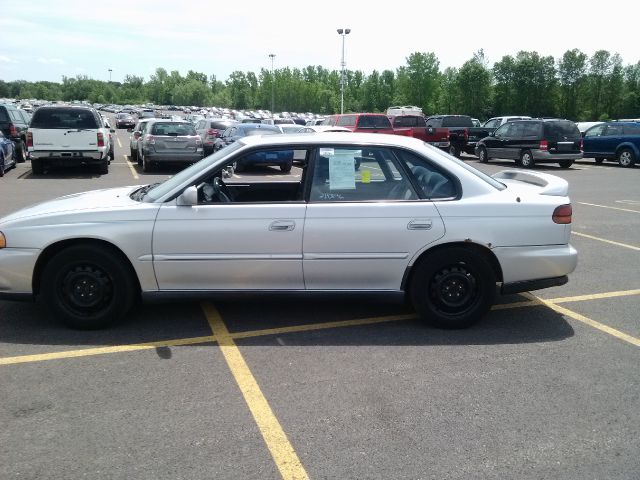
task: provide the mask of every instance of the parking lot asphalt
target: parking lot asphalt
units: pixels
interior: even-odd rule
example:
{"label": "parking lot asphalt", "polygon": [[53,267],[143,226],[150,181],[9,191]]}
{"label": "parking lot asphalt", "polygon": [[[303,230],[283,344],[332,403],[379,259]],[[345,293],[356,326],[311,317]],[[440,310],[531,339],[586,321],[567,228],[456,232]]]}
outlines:
{"label": "parking lot asphalt", "polygon": [[[538,168],[569,180],[574,216],[572,243],[579,251],[579,265],[565,286],[501,298],[485,320],[465,331],[442,331],[423,326],[401,300],[371,296],[320,298],[277,297],[215,298],[209,301],[138,305],[124,322],[110,330],[87,332],[68,330],[53,322],[42,305],[0,302],[0,477],[4,479],[132,479],[276,478],[349,479],[636,479],[640,477],[640,326],[638,319],[640,288],[640,198],[637,187],[640,168],[624,169],[586,159],[565,170],[549,164]],[[128,160],[128,133],[118,130],[115,157],[107,176],[84,170],[56,171],[33,178],[28,161],[0,178],[0,215],[55,196],[97,188],[158,182],[177,172],[169,169],[146,174]],[[492,161],[485,166],[469,155],[464,160],[488,173],[514,167],[513,162]]]}

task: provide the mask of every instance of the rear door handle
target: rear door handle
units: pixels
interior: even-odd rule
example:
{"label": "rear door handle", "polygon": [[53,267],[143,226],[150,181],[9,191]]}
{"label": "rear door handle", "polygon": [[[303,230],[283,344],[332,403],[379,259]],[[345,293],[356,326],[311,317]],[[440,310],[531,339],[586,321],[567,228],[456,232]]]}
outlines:
{"label": "rear door handle", "polygon": [[432,227],[432,221],[429,219],[414,219],[409,222],[407,226],[408,230],[430,230]]}
{"label": "rear door handle", "polygon": [[269,230],[272,231],[290,231],[294,230],[295,226],[295,222],[293,221],[287,221],[277,220],[272,222],[269,226]]}

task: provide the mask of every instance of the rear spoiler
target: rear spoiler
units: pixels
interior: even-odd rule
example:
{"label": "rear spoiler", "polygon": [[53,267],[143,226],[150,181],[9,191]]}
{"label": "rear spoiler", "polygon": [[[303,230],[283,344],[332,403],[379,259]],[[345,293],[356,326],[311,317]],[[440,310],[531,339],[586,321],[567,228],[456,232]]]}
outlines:
{"label": "rear spoiler", "polygon": [[528,171],[506,170],[492,175],[492,178],[498,180],[517,181],[540,187],[542,190],[538,193],[543,195],[562,196],[567,196],[568,192],[568,182],[562,178],[557,176],[543,173]]}

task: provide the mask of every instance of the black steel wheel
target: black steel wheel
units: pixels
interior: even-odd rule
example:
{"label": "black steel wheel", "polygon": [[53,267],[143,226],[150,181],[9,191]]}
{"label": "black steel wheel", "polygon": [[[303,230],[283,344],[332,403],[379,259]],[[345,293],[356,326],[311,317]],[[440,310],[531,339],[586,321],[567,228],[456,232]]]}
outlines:
{"label": "black steel wheel", "polygon": [[45,266],[41,280],[41,292],[44,302],[51,310],[55,317],[70,327],[82,329],[94,329],[106,327],[124,316],[133,303],[135,283],[129,267],[120,255],[103,246],[79,245],[64,249],[53,257]]}
{"label": "black steel wheel", "polygon": [[491,307],[495,295],[496,283],[495,273],[485,258],[475,251],[458,247],[452,247],[444,250],[439,250],[423,259],[416,267],[410,286],[410,294],[414,307],[424,321],[439,328],[452,329],[466,328],[478,321]]}

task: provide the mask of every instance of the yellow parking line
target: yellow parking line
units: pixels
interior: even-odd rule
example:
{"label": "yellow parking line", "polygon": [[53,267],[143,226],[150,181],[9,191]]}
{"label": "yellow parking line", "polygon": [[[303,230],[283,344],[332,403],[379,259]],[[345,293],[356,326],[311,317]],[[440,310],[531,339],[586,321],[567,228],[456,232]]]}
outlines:
{"label": "yellow parking line", "polygon": [[159,347],[191,345],[216,341],[214,336],[203,336],[201,337],[196,337],[144,343],[92,348],[83,349],[40,354],[25,355],[0,358],[0,365],[9,365],[13,364],[37,362],[60,359],[73,358],[98,355],[113,353],[130,352],[151,349]]}
{"label": "yellow parking line", "polygon": [[617,297],[626,296],[640,295],[640,289],[636,289],[634,290],[618,291],[601,293],[597,294],[583,295],[568,297],[560,297],[546,300],[553,303],[562,303],[584,301],[589,300],[604,299]]}
{"label": "yellow parking line", "polygon": [[134,178],[134,179],[138,180],[140,178],[139,177],[134,167],[133,162],[130,161],[127,155],[123,155],[124,158]]}
{"label": "yellow parking line", "polygon": [[636,213],[640,213],[640,211],[631,209],[627,209],[618,207],[614,207],[596,204],[581,202],[577,202],[578,204],[596,207],[608,209],[610,209],[622,211]]}
{"label": "yellow parking line", "polygon": [[529,298],[537,301],[558,313],[574,319],[612,336],[638,347],[640,347],[640,339],[632,336],[602,323],[598,322],[578,313],[558,305],[550,301],[545,300],[530,293],[524,293],[523,295]]}
{"label": "yellow parking line", "polygon": [[217,310],[211,303],[204,303],[202,307],[212,330],[218,341],[218,344],[247,404],[283,479],[288,480],[309,478],[299,458],[267,401],[254,377]]}
{"label": "yellow parking line", "polygon": [[630,249],[637,251],[640,251],[640,247],[635,246],[623,243],[613,241],[586,234],[580,232],[572,231],[572,234],[583,237],[618,246]]}

